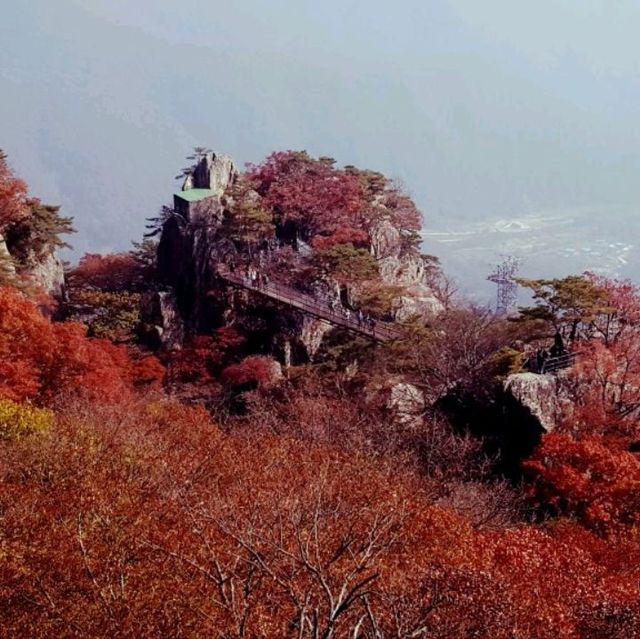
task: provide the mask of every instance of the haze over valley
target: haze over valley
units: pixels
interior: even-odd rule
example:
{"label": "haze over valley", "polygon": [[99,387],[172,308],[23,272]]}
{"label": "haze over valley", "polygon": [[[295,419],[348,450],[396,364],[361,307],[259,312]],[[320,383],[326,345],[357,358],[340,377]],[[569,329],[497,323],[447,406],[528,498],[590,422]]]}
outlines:
{"label": "haze over valley", "polygon": [[368,167],[400,179],[425,213],[425,250],[437,253],[465,290],[486,294],[483,275],[507,252],[524,258],[527,275],[561,275],[590,268],[640,278],[634,247],[636,210],[640,204],[640,134],[637,125],[640,7],[633,0],[558,0],[542,5],[496,0],[404,0],[391,6],[377,2],[294,3],[284,0],[213,3],[140,0],[135,6],[123,0],[36,0],[6,6],[0,26],[0,141],[15,169],[42,198],[59,204],[75,219],[74,258],[86,251],[122,250],[143,233],[145,220],[169,202],[183,158],[198,143],[232,155],[238,164],[258,162],[274,149],[306,149],[315,156],[332,155],[339,163]]}
{"label": "haze over valley", "polygon": [[640,279],[640,257],[636,238],[640,237],[640,218],[634,209],[614,206],[604,209],[588,207],[564,210],[549,210],[538,213],[499,218],[490,217],[472,224],[467,221],[438,218],[423,233],[425,251],[440,256],[447,271],[455,275],[463,291],[481,302],[494,294],[494,285],[486,281],[486,277],[503,257],[512,256],[520,260],[520,275],[528,277],[556,277],[560,274],[592,272],[607,276]]}

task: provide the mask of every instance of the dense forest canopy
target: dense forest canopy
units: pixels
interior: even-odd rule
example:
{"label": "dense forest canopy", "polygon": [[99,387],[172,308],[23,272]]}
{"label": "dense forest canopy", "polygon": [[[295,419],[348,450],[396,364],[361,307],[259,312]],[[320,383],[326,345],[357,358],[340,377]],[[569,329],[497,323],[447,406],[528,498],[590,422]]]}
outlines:
{"label": "dense forest canopy", "polygon": [[[551,280],[521,280],[533,292],[533,305],[505,318],[452,294],[435,258],[421,255],[417,238],[422,216],[406,192],[382,174],[287,150],[235,174],[203,219],[189,219],[168,205],[154,223],[160,237],[136,242],[130,252],[86,255],[66,272],[64,290],[51,297],[35,274],[72,229],[56,207],[37,201],[0,155],[0,233],[3,265],[0,303],[0,637],[179,637],[416,638],[484,637],[493,639],[626,638],[640,637],[640,430],[640,290],[632,283],[586,274]],[[329,319],[339,311],[346,319],[321,333],[314,352],[284,354],[280,339],[313,332],[309,318],[269,297],[267,287],[275,281],[323,304]],[[157,262],[179,240],[193,253],[206,247],[200,279],[176,292]],[[551,388],[552,426],[507,390],[516,381],[531,389]],[[152,301],[185,317],[179,338],[168,340],[168,324],[150,340]],[[415,296],[418,281],[438,298],[434,313],[398,315],[398,300]],[[216,274],[216,259],[247,283],[240,292]],[[380,340],[365,320],[395,327],[394,339]],[[204,292],[192,305],[169,307],[171,298]],[[544,364],[555,358],[569,363],[561,371],[545,375]],[[260,268],[262,291],[251,290],[252,269]],[[196,308],[210,324],[185,321]]]}

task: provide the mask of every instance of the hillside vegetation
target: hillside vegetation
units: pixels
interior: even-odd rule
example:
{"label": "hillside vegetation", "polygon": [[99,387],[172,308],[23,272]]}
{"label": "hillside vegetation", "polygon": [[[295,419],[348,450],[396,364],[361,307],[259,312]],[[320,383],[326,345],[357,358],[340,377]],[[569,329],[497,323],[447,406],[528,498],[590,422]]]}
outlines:
{"label": "hillside vegetation", "polygon": [[[640,636],[640,292],[634,284],[589,274],[519,282],[533,291],[534,304],[512,317],[500,317],[457,296],[435,258],[419,253],[421,215],[404,189],[380,174],[290,151],[277,153],[243,172],[229,169],[224,187],[189,217],[170,205],[150,221],[150,236],[123,253],[85,256],[66,272],[63,286],[48,287],[40,265],[62,245],[72,221],[31,196],[1,155],[0,162],[0,637],[350,638],[631,639]],[[220,265],[250,279],[252,269],[362,323],[353,330],[300,312],[253,289],[235,286],[220,276]],[[187,191],[202,171],[213,181],[216,157],[199,148],[185,172]],[[514,380],[535,397],[541,387],[552,390],[540,406],[508,391]],[[569,366],[549,376],[543,365],[559,354],[569,354]],[[375,339],[375,322],[396,327],[395,339]]]}

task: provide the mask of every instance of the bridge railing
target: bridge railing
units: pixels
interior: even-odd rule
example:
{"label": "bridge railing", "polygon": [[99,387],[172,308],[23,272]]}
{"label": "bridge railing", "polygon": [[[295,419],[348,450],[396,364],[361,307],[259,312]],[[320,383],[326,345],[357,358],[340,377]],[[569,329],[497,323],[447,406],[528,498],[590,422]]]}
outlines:
{"label": "bridge railing", "polygon": [[568,351],[560,355],[542,358],[540,361],[537,357],[537,354],[533,354],[525,364],[526,368],[533,372],[541,374],[554,373],[569,368],[574,365],[580,355],[580,351]]}
{"label": "bridge railing", "polygon": [[256,271],[256,277],[251,278],[247,272],[232,271],[226,266],[218,265],[217,270],[219,276],[227,281],[289,305],[309,314],[357,333],[364,334],[378,341],[386,341],[402,337],[403,333],[402,329],[387,322],[376,320],[366,317],[360,318],[354,313],[346,308],[342,311],[334,309],[327,303],[271,278],[267,279]]}

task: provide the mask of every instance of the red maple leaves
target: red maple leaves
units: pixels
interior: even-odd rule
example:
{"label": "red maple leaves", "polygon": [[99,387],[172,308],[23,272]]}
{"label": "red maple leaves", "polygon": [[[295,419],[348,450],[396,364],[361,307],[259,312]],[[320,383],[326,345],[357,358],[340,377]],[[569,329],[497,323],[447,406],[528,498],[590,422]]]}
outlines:
{"label": "red maple leaves", "polygon": [[87,339],[83,326],[73,323],[53,323],[42,315],[33,303],[13,288],[0,288],[0,397],[18,400],[32,399],[45,404],[60,395],[82,393],[107,401],[127,397],[138,384],[156,383],[162,378],[164,369],[155,358],[147,357],[139,361],[131,360],[125,347],[116,345],[105,339]]}

